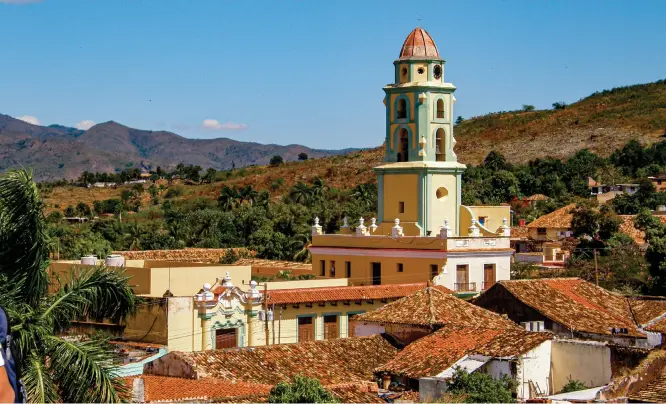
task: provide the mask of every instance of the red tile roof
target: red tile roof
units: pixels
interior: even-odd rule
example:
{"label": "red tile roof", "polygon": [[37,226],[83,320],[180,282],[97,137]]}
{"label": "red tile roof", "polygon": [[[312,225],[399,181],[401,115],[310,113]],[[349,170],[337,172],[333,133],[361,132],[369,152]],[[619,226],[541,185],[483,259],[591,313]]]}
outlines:
{"label": "red tile roof", "polygon": [[539,201],[548,200],[549,198],[548,196],[541,194],[536,194],[523,198],[524,201]]}
{"label": "red tile roof", "polygon": [[576,204],[570,204],[547,214],[542,216],[527,225],[528,228],[562,228],[566,229],[570,228],[573,215],[572,211],[576,208]]}
{"label": "red tile roof", "polygon": [[638,297],[630,297],[628,298],[632,312],[638,325],[645,325],[657,319],[664,314],[666,314],[666,298],[653,296],[642,296]]}
{"label": "red tile roof", "polygon": [[245,348],[229,350],[220,350],[197,352],[172,352],[144,366],[144,374],[159,374],[166,365],[171,369],[179,369],[179,373],[194,378],[222,378],[230,381],[273,385],[283,381],[290,381],[298,374],[318,379],[325,385],[354,382],[362,382],[372,380],[372,369],[396,356],[397,349],[381,335],[340,339]]}
{"label": "red tile roof", "polygon": [[492,312],[474,305],[443,291],[437,287],[426,287],[403,298],[387,304],[379,309],[355,316],[355,321],[368,323],[389,324],[395,324],[425,327],[441,326],[445,325],[484,326],[490,328],[516,327],[515,323]]}
{"label": "red tile roof", "polygon": [[434,41],[427,31],[419,27],[417,27],[410,33],[404,42],[400,52],[399,59],[408,59],[414,57],[425,58],[423,57],[435,58],[439,58],[439,53]]}
{"label": "red tile roof", "polygon": [[166,402],[189,401],[207,401],[224,398],[235,398],[247,396],[256,396],[267,395],[272,387],[271,385],[266,385],[231,381],[219,379],[205,379],[197,380],[174,377],[143,375],[144,376],[130,377],[125,379],[131,387],[136,378],[144,381],[144,398],[145,402]]}
{"label": "red tile roof", "polygon": [[475,354],[499,358],[519,355],[527,352],[545,341],[552,339],[552,335],[548,333],[528,332],[517,327],[504,329],[492,329],[473,327],[447,326],[442,329],[411,343],[386,364],[378,367],[375,371],[416,378],[434,376],[449,368],[466,355]]}
{"label": "red tile roof", "polygon": [[537,279],[500,281],[483,295],[477,298],[476,302],[482,302],[485,294],[491,295],[492,288],[504,288],[519,300],[554,321],[574,330],[598,334],[612,334],[611,328],[627,328],[629,336],[636,336],[645,337],[645,334],[639,332],[632,316],[628,302],[625,297],[612,293],[602,288],[578,278],[552,278],[550,279]]}
{"label": "red tile roof", "polygon": [[650,322],[646,328],[646,330],[652,332],[656,332],[664,334],[666,334],[666,316],[656,319],[656,321],[652,322]]}
{"label": "red tile roof", "polygon": [[[399,284],[366,286],[327,287],[313,288],[289,289],[268,291],[268,304],[286,304],[309,303],[332,301],[348,301],[378,299],[400,298],[408,295],[426,287],[426,283],[415,283],[411,284]],[[435,286],[444,293],[453,293],[450,290],[442,286]]]}

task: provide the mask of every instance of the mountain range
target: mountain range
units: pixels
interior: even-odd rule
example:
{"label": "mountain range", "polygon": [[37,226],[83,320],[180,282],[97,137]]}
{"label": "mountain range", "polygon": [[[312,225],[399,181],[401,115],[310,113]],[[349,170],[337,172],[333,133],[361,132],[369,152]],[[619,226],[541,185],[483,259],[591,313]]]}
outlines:
{"label": "mountain range", "polygon": [[95,172],[112,172],[131,167],[149,169],[174,167],[180,162],[219,169],[267,164],[272,156],[279,155],[286,161],[297,160],[299,153],[306,153],[309,158],[325,157],[347,153],[356,149],[332,150],[322,150],[294,144],[288,145],[263,144],[237,141],[227,138],[205,139],[189,139],[167,131],[154,131],[134,129],[112,121],[98,124],[85,131],[60,125],[42,126],[31,124],[7,115],[0,114],[0,171],[19,167],[32,168],[36,180],[75,179],[84,171]]}

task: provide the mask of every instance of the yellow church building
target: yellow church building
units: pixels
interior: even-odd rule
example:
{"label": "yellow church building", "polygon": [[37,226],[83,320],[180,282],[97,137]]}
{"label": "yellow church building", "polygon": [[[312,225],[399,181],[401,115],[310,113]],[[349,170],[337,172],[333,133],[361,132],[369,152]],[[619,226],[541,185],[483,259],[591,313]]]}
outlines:
{"label": "yellow church building", "polygon": [[384,87],[386,112],[385,163],[375,168],[378,182],[378,218],[372,218],[368,224],[363,218],[344,223],[339,234],[324,234],[316,218],[312,231],[312,264],[316,275],[334,278],[349,278],[350,284],[363,285],[395,284],[432,281],[461,294],[475,294],[488,288],[497,281],[508,279],[512,252],[509,245],[510,229],[508,225],[511,209],[507,206],[465,206],[461,204],[461,178],[466,166],[458,162],[455,152],[453,113],[455,86],[444,79],[444,61],[430,35],[423,28],[417,28],[408,35],[394,64],[395,82]]}

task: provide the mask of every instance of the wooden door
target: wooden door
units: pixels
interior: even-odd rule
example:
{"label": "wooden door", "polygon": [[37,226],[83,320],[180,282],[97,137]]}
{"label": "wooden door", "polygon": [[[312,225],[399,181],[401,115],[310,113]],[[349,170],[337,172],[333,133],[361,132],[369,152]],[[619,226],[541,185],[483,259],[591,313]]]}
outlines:
{"label": "wooden door", "polygon": [[495,264],[484,264],[484,280],[483,289],[485,290],[491,287],[496,281],[496,275]]}
{"label": "wooden door", "polygon": [[324,339],[326,340],[339,338],[339,334],[338,315],[325,315],[324,318]]}
{"label": "wooden door", "polygon": [[215,332],[215,349],[222,349],[233,348],[237,347],[237,341],[236,328],[229,328],[227,329],[217,329]]}
{"label": "wooden door", "polygon": [[376,262],[372,262],[372,284],[375,285],[380,285],[381,283],[381,263]]}
{"label": "wooden door", "polygon": [[457,265],[456,270],[456,286],[454,290],[464,292],[468,291],[469,287],[469,269],[467,265]]}
{"label": "wooden door", "polygon": [[314,341],[314,326],[313,317],[298,317],[298,342],[310,341]]}

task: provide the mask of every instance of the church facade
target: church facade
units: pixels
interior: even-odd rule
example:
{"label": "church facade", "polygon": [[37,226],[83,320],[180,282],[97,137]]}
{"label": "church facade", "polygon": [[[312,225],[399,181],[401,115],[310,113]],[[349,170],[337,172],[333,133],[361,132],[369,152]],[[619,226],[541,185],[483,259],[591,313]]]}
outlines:
{"label": "church facade", "polygon": [[475,294],[486,289],[498,280],[509,279],[509,268],[512,251],[509,247],[510,226],[510,210],[508,206],[465,206],[461,204],[461,179],[466,166],[458,162],[455,152],[454,123],[455,86],[444,79],[444,62],[434,41],[424,29],[418,27],[408,35],[394,64],[394,82],[384,87],[386,112],[385,157],[383,165],[375,168],[378,184],[378,218],[372,218],[368,223],[362,218],[344,224],[339,234],[322,234],[320,226],[315,222],[311,247],[313,271],[320,276],[349,278],[351,283],[369,285],[432,281],[462,294]]}

